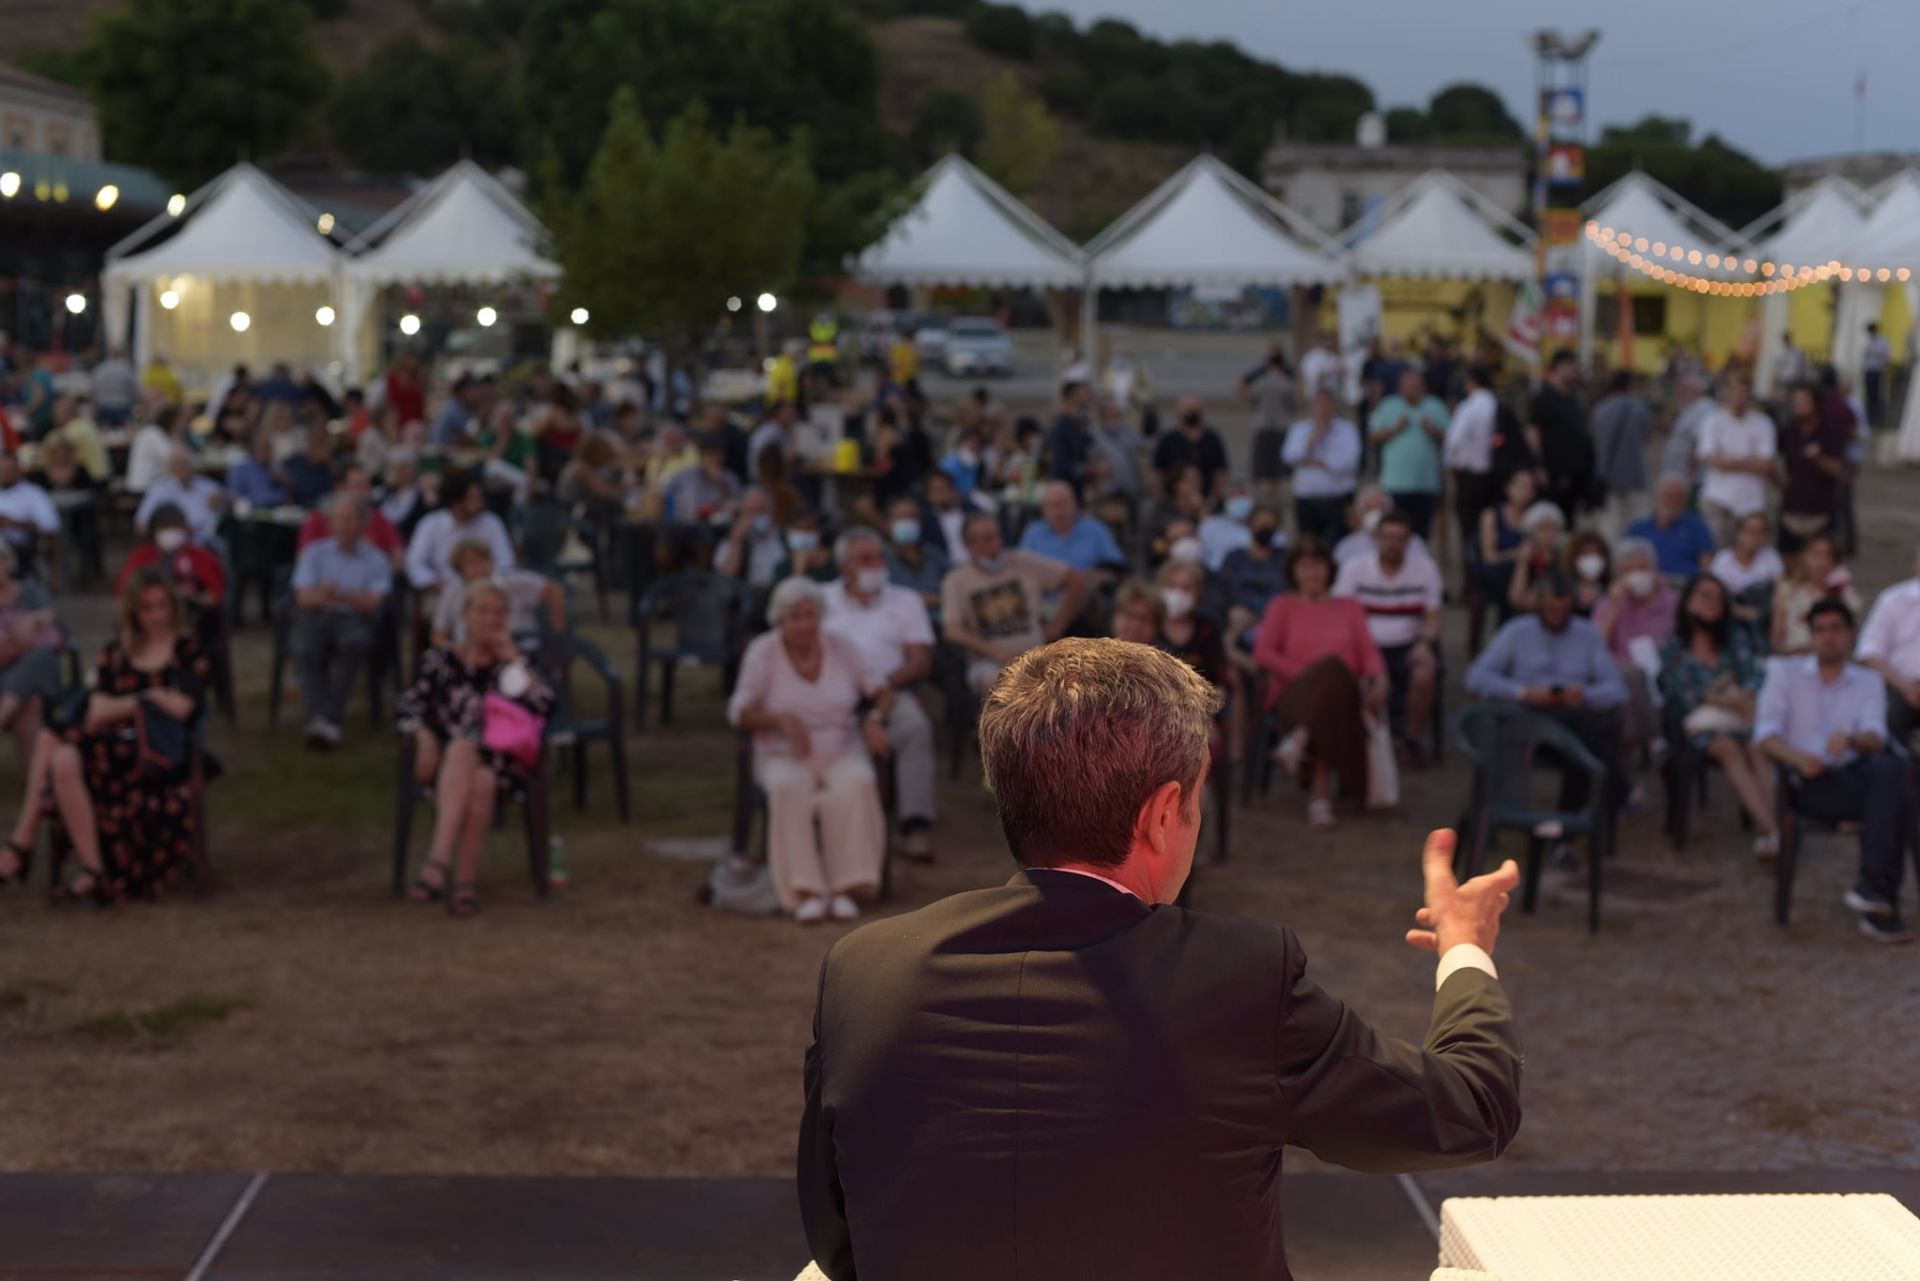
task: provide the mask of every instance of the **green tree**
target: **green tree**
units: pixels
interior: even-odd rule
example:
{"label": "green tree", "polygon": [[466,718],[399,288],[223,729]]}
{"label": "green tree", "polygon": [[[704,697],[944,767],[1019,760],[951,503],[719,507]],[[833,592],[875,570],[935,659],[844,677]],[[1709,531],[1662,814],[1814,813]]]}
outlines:
{"label": "green tree", "polygon": [[1780,175],[1712,134],[1697,144],[1691,143],[1691,127],[1683,120],[1653,116],[1627,127],[1609,127],[1587,155],[1587,186],[1596,191],[1631,171],[1642,170],[1716,218],[1734,227],[1744,226],[1777,207],[1783,197]]}
{"label": "green tree", "polygon": [[291,142],[327,89],[328,76],[315,51],[307,8],[279,0],[132,0],[123,7],[98,11],[74,66],[97,108],[107,154],[151,167],[183,185],[194,186],[217,175],[244,155],[263,160]]}
{"label": "green tree", "polygon": [[915,164],[923,167],[952,152],[972,156],[985,136],[986,126],[979,106],[968,95],[943,91],[931,94],[920,103],[908,141]]}
{"label": "green tree", "polygon": [[1017,196],[1033,192],[1051,169],[1059,149],[1059,129],[1043,101],[1027,92],[1012,72],[1005,72],[986,89],[982,112],[985,128],[977,159],[982,169]]}
{"label": "green tree", "polygon": [[1389,141],[1393,143],[1412,143],[1426,141],[1432,134],[1431,124],[1426,114],[1416,107],[1399,106],[1388,109],[1384,116]]}
{"label": "green tree", "polygon": [[979,47],[999,56],[1021,60],[1030,60],[1036,55],[1038,34],[1035,22],[1025,9],[1013,4],[981,3],[966,16],[965,28],[970,40]]}
{"label": "green tree", "polygon": [[622,91],[579,188],[549,197],[545,211],[565,274],[559,308],[587,307],[595,336],[646,334],[662,340],[683,359],[695,361],[728,296],[751,298],[763,291],[783,292],[798,278],[807,236],[805,213],[814,205],[815,183],[804,148],[738,121],[723,132],[712,127],[705,107],[694,105],[668,123],[657,139],[632,93]]}
{"label": "green tree", "polygon": [[1520,142],[1526,136],[1521,126],[1509,113],[1503,100],[1491,90],[1477,84],[1461,83],[1443,88],[1431,98],[1427,111],[1432,135],[1440,138],[1509,139]]}
{"label": "green tree", "polygon": [[512,64],[496,49],[457,35],[432,48],[410,33],[396,37],[376,51],[365,65],[338,84],[329,106],[328,121],[333,142],[355,165],[376,171],[425,173],[437,171],[465,155],[490,168],[515,162],[519,156],[517,74]]}

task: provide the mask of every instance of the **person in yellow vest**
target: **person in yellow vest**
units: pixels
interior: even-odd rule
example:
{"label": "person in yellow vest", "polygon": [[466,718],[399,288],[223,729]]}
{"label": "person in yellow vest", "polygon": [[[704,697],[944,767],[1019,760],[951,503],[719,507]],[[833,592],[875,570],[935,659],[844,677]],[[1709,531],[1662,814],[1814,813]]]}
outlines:
{"label": "person in yellow vest", "polygon": [[163,355],[154,354],[142,376],[141,383],[143,391],[157,394],[168,404],[178,405],[181,401],[183,392],[180,382]]}
{"label": "person in yellow vest", "polygon": [[769,405],[788,404],[797,404],[799,397],[799,373],[797,363],[791,350],[787,348],[774,358],[767,375],[766,399]]}
{"label": "person in yellow vest", "polygon": [[821,313],[812,322],[809,328],[808,364],[829,386],[838,386],[839,336],[839,322],[829,313]]}
{"label": "person in yellow vest", "polygon": [[917,382],[920,363],[919,351],[910,333],[902,332],[896,339],[889,353],[888,363],[891,383],[917,399],[921,393]]}

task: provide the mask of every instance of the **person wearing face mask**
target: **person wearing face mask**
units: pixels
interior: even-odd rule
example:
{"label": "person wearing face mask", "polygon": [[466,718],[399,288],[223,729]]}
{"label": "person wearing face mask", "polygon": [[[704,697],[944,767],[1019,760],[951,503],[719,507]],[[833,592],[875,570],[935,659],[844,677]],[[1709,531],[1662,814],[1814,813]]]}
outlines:
{"label": "person wearing face mask", "polygon": [[[1352,507],[1353,529],[1335,544],[1333,554],[1336,568],[1342,567],[1350,561],[1373,555],[1377,549],[1377,531],[1384,517],[1395,508],[1393,498],[1382,485],[1370,484],[1357,490]],[[1426,540],[1415,531],[1409,546],[1409,554],[1419,559],[1432,559]]]}
{"label": "person wearing face mask", "polygon": [[[1656,757],[1664,752],[1653,692],[1660,668],[1659,654],[1674,630],[1679,595],[1657,571],[1656,551],[1646,540],[1628,537],[1615,545],[1613,583],[1591,616],[1621,676],[1626,693],[1621,729],[1622,751],[1630,758],[1643,746],[1654,748]],[[1637,783],[1628,807],[1634,808],[1643,798]]]}
{"label": "person wearing face mask", "polygon": [[1200,524],[1197,531],[1203,547],[1203,563],[1209,572],[1219,572],[1230,553],[1247,546],[1252,540],[1249,524],[1255,503],[1247,484],[1236,482],[1228,486],[1226,497],[1219,510],[1207,516]]}
{"label": "person wearing face mask", "polygon": [[1041,520],[1028,523],[1022,533],[1019,545],[1020,550],[1063,562],[1084,573],[1124,570],[1128,562],[1109,528],[1102,522],[1083,512],[1071,486],[1054,480],[1043,487],[1040,504]]}
{"label": "person wearing face mask", "polygon": [[821,584],[832,582],[837,576],[831,549],[827,542],[821,518],[813,512],[802,512],[795,517],[785,531],[785,543],[788,555],[775,570],[776,583],[792,577],[804,577]]}
{"label": "person wearing face mask", "polygon": [[1572,576],[1575,586],[1575,609],[1580,616],[1591,618],[1601,601],[1605,599],[1611,584],[1611,558],[1608,543],[1594,530],[1580,530],[1569,539],[1564,557],[1564,567]]}
{"label": "person wearing face mask", "polygon": [[764,489],[756,486],[747,489],[740,500],[738,513],[713,562],[715,573],[743,579],[755,592],[769,591],[778,580],[777,570],[787,557],[787,547],[772,518],[770,497]]}
{"label": "person wearing face mask", "polygon": [[1230,658],[1249,676],[1256,671],[1251,654],[1253,632],[1272,598],[1287,590],[1283,536],[1279,508],[1270,504],[1256,504],[1249,519],[1250,543],[1228,555],[1219,574],[1220,598],[1226,603]]}
{"label": "person wearing face mask", "polygon": [[927,529],[918,500],[903,495],[888,507],[886,559],[891,583],[915,592],[929,612],[935,626],[939,624],[941,584],[952,563],[939,543],[927,541]]}
{"label": "person wearing face mask", "polygon": [[191,542],[186,518],[180,508],[164,504],[153,513],[149,526],[149,537],[131,549],[116,578],[115,592],[123,592],[134,574],[149,567],[160,569],[184,601],[202,610],[215,610],[224,600],[225,574],[218,556],[208,549]]}
{"label": "person wearing face mask", "polygon": [[1202,494],[1210,502],[1218,499],[1228,468],[1228,456],[1223,442],[1218,433],[1206,424],[1199,397],[1188,395],[1179,400],[1177,430],[1162,437],[1155,449],[1153,467],[1162,477],[1163,486],[1170,489],[1176,480],[1191,467],[1200,473]]}
{"label": "person wearing face mask", "polygon": [[[1005,550],[997,518],[977,513],[967,518],[963,534],[969,559],[949,572],[942,588],[942,628],[945,639],[968,655],[968,681],[975,694],[986,694],[1006,664],[1031,648],[1059,638],[1080,614],[1086,591],[1086,578],[1072,566],[1023,551]],[[1057,589],[1064,595],[1050,622],[1042,622],[1042,599]]]}
{"label": "person wearing face mask", "polygon": [[975,490],[988,483],[993,471],[980,433],[976,430],[968,430],[960,434],[953,449],[940,461],[939,468],[951,481],[962,502],[968,500]]}
{"label": "person wearing face mask", "polygon": [[1214,685],[1224,690],[1237,686],[1239,676],[1227,660],[1224,638],[1219,622],[1202,608],[1209,591],[1205,567],[1193,560],[1173,559],[1162,566],[1155,580],[1163,615],[1157,642],[1162,649],[1187,663]]}
{"label": "person wearing face mask", "polygon": [[922,863],[933,859],[931,832],[935,819],[934,730],[914,688],[931,676],[934,630],[927,609],[915,591],[889,583],[884,543],[876,531],[859,527],[840,536],[834,549],[840,577],[825,587],[825,633],[842,637],[859,650],[869,671],[884,677],[894,696],[884,725],[892,746],[897,805],[901,826],[901,855]]}

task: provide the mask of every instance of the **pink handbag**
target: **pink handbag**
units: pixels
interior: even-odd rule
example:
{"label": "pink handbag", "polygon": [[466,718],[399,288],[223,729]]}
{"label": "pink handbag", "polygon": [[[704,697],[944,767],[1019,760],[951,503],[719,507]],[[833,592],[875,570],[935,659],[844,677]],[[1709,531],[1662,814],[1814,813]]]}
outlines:
{"label": "pink handbag", "polygon": [[483,744],[487,749],[516,761],[530,769],[536,765],[540,756],[545,722],[542,718],[506,696],[496,692],[487,692],[484,701]]}

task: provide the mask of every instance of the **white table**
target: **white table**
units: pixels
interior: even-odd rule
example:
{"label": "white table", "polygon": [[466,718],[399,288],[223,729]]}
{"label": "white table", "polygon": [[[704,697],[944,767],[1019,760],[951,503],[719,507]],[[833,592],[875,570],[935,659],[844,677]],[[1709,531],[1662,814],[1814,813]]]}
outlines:
{"label": "white table", "polygon": [[1920,1221],[1891,1195],[1737,1195],[1450,1198],[1441,1207],[1440,1266],[1492,1272],[1503,1281],[1901,1281],[1920,1280]]}

